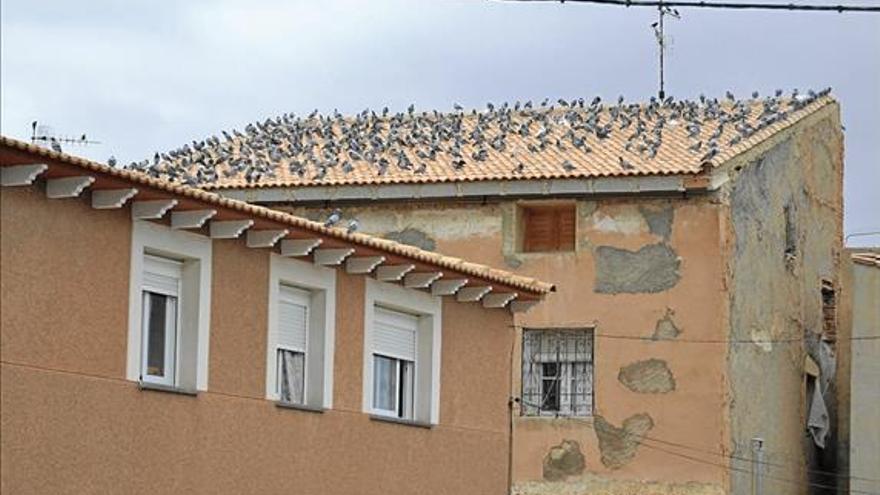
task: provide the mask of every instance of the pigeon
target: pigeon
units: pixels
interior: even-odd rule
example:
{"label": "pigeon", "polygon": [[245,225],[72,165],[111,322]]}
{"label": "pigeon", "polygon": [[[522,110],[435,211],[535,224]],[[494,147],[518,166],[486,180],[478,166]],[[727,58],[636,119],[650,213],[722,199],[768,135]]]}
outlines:
{"label": "pigeon", "polygon": [[107,162],[108,166],[115,168],[117,164],[117,160],[114,155],[113,157],[112,155],[108,158]]}
{"label": "pigeon", "polygon": [[576,170],[576,168],[569,160],[565,160],[562,164],[562,168],[567,172],[571,172],[575,170]]}
{"label": "pigeon", "polygon": [[351,234],[358,230],[359,226],[359,224],[358,220],[353,218],[349,220],[346,231],[349,234]]}
{"label": "pigeon", "polygon": [[636,168],[630,163],[630,162],[626,160],[621,156],[619,156],[619,163],[620,167],[624,170],[632,170]]}
{"label": "pigeon", "polygon": [[62,148],[59,142],[53,137],[50,141],[51,143],[51,147],[53,151],[60,153],[62,152]]}
{"label": "pigeon", "polygon": [[331,227],[337,224],[341,220],[342,216],[342,212],[338,209],[334,209],[325,221],[324,224],[325,227]]}

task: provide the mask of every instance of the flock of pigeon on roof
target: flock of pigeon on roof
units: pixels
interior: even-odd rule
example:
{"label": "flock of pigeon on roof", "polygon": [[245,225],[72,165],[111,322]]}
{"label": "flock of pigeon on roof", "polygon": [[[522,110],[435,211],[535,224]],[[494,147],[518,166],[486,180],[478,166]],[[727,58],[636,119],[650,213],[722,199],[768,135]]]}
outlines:
{"label": "flock of pigeon on roof", "polygon": [[[303,118],[290,114],[247,125],[243,131],[222,132],[223,139],[213,136],[166,153],[156,153],[152,159],[132,163],[127,167],[164,179],[193,186],[214,184],[220,179],[242,177],[249,184],[275,178],[278,167],[286,166],[290,174],[304,181],[321,181],[331,169],[347,174],[365,164],[379,176],[384,176],[391,166],[417,175],[426,173],[427,164],[443,156],[456,171],[478,166],[489,158],[489,150],[499,153],[509,153],[515,164],[511,173],[515,175],[525,172],[528,154],[539,154],[550,148],[588,153],[614,133],[625,133],[625,153],[619,153],[618,164],[623,171],[635,168],[623,155],[636,153],[640,160],[653,160],[664,141],[664,128],[683,125],[688,137],[688,151],[703,164],[716,156],[723,147],[733,146],[766,127],[785,120],[794,112],[830,93],[829,89],[800,93],[795,89],[788,98],[778,89],[773,96],[761,98],[756,91],[749,100],[738,100],[729,91],[723,101],[702,96],[696,101],[651,98],[648,104],[626,103],[622,96],[613,104],[605,104],[598,96],[588,103],[583,99],[517,103],[488,104],[485,111],[467,111],[455,104],[453,112],[417,112],[412,104],[405,112],[391,114],[387,108],[378,113],[366,109],[352,118],[336,112],[326,117],[315,111]],[[567,158],[558,164],[561,170],[572,173],[576,168]]]}

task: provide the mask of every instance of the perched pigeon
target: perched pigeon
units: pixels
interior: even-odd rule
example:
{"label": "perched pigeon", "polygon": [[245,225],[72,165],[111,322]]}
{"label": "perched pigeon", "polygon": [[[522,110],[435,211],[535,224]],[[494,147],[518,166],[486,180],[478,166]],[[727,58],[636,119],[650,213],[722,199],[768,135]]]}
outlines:
{"label": "perched pigeon", "polygon": [[325,227],[331,227],[337,224],[341,220],[342,216],[342,212],[338,209],[334,209],[325,221],[324,224]]}

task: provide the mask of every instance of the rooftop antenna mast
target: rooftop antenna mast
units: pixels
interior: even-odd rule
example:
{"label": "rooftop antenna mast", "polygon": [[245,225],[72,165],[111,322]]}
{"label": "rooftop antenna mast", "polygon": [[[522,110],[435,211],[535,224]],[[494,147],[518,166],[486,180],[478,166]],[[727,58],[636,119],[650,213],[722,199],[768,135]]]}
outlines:
{"label": "rooftop antenna mast", "polygon": [[60,146],[60,143],[85,145],[100,144],[100,141],[90,140],[87,138],[86,134],[82,134],[79,138],[73,137],[55,136],[50,126],[42,125],[38,125],[38,121],[33,121],[31,124],[32,131],[31,140],[32,144],[53,145]]}
{"label": "rooftop antenna mast", "polygon": [[660,100],[665,99],[665,54],[667,46],[667,40],[665,36],[664,25],[665,16],[670,16],[676,19],[680,19],[680,14],[677,9],[672,8],[664,4],[662,0],[657,4],[658,14],[658,21],[651,24],[658,44],[659,62],[659,91],[658,95]]}

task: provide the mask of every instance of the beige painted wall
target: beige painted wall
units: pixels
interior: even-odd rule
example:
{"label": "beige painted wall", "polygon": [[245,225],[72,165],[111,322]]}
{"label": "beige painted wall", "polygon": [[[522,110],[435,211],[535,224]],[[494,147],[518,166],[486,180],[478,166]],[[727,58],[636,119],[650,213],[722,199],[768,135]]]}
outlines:
{"label": "beige painted wall", "polygon": [[[852,476],[877,480],[880,463],[880,406],[880,340],[868,340],[863,337],[880,336],[880,267],[866,265],[847,261],[844,270],[847,274],[843,290],[849,303],[846,308],[849,312],[848,328],[853,337],[864,339],[850,341],[851,357],[851,371],[844,379],[849,382],[851,398],[849,422],[849,469]],[[850,489],[868,492],[880,492],[880,483],[861,479],[850,481]]]}
{"label": "beige painted wall", "polygon": [[[557,283],[558,291],[543,303],[517,319],[519,325],[530,327],[596,327],[597,334],[650,339],[659,321],[669,314],[685,340],[722,340],[726,312],[720,244],[719,207],[703,197],[686,200],[672,199],[578,201],[578,240],[575,252],[552,254],[522,254],[516,249],[517,204],[513,201],[478,204],[458,203],[378,204],[368,207],[344,206],[344,214],[358,218],[364,231],[395,237],[404,231],[408,240],[447,254],[460,256]],[[637,413],[647,413],[655,423],[648,436],[715,452],[726,450],[724,344],[692,344],[597,337],[595,343],[595,413],[616,426]],[[726,484],[726,471],[720,458],[711,459],[721,466],[709,466],[663,452],[670,446],[654,442],[654,448],[639,446],[632,461],[612,470],[604,466],[592,418],[563,419],[519,417],[517,409],[514,448],[514,478],[523,494],[558,489],[554,483],[543,483],[543,462],[551,448],[564,440],[577,440],[585,457],[585,473],[568,478],[570,493],[586,493],[594,489],[616,490],[607,493],[631,493],[645,488],[644,481],[657,493],[722,493]],[[596,292],[595,252],[600,245],[636,252],[645,246],[668,245],[680,260],[679,281],[671,288],[652,293],[602,294]],[[676,382],[675,390],[665,393],[635,393],[618,381],[619,368],[650,357],[665,361]],[[520,395],[520,352],[521,332],[517,332],[512,394]],[[651,213],[669,216],[669,233],[653,232],[648,220]],[[293,211],[318,219],[326,211],[298,208]],[[507,348],[495,348],[496,353],[507,354]],[[678,450],[692,457],[696,452]]]}
{"label": "beige painted wall", "polygon": [[243,241],[214,241],[209,390],[194,397],[138,389],[136,384],[125,380],[129,262],[131,232],[129,210],[95,211],[88,207],[87,199],[49,200],[37,188],[2,189],[2,221],[2,281],[0,406],[2,413],[0,456],[0,491],[5,494],[34,493],[415,493],[484,494],[506,492],[508,448],[507,385],[510,373],[508,352],[512,342],[511,317],[507,312],[444,300],[440,424],[431,430],[374,421],[361,412],[363,337],[363,277],[338,274],[334,408],[322,414],[280,409],[264,399],[268,271],[269,251],[244,248]]}

